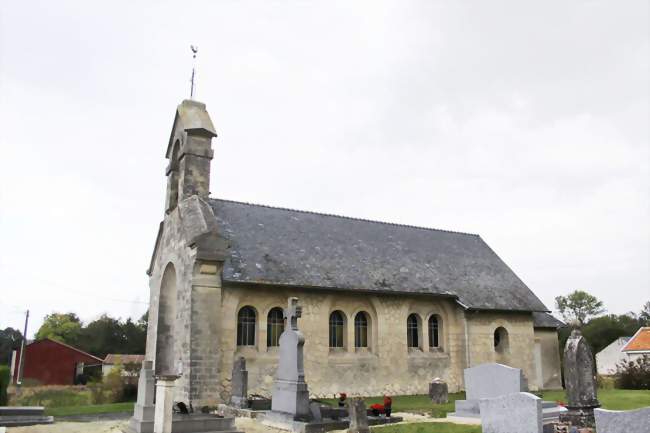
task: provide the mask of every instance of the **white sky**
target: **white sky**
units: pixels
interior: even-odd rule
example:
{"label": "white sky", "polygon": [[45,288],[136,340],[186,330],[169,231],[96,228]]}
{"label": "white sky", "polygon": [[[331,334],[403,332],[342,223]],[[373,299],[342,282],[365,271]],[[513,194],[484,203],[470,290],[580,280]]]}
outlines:
{"label": "white sky", "polygon": [[21,309],[31,309],[30,336],[47,313],[72,311],[88,321],[105,312],[117,317],[138,317],[147,309],[148,289],[146,271],[164,205],[164,155],[176,105],[189,94],[190,43],[199,45],[198,99],[206,103],[219,135],[214,144],[211,191],[217,197],[394,222],[479,233],[551,309],[555,296],[584,288],[603,300],[611,313],[638,311],[650,297],[650,161],[648,115],[649,10],[647,1],[447,1],[292,2],[286,1],[134,2],[38,1],[2,1],[0,16],[0,326],[22,327]]}

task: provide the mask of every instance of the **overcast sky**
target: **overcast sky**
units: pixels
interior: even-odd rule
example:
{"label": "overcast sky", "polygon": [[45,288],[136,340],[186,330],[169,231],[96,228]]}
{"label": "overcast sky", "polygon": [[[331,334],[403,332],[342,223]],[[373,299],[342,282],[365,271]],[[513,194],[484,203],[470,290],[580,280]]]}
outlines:
{"label": "overcast sky", "polygon": [[582,288],[602,299],[610,313],[637,311],[650,299],[649,36],[648,1],[369,1],[64,2],[2,1],[0,12],[0,327],[22,327],[24,309],[32,311],[29,335],[36,331],[46,313],[73,311],[87,322],[105,312],[117,317],[138,317],[147,309],[148,287],[147,268],[164,206],[166,148],[176,105],[189,95],[190,44],[199,45],[198,99],[206,103],[220,137],[213,141],[211,193],[215,197],[480,234],[550,309],[555,296]]}

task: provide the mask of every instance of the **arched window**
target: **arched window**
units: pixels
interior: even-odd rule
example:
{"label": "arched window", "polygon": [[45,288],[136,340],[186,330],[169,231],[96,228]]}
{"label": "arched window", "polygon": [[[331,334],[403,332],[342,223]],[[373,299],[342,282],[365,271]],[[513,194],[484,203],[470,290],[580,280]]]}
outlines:
{"label": "arched window", "polygon": [[247,306],[241,309],[238,314],[237,331],[237,346],[255,346],[256,314],[254,308]]}
{"label": "arched window", "polygon": [[279,346],[279,342],[280,336],[284,330],[284,324],[283,311],[280,307],[275,307],[269,311],[267,319],[267,347],[272,347]]}
{"label": "arched window", "polygon": [[428,319],[429,343],[429,347],[435,348],[440,347],[440,337],[439,332],[440,326],[438,316],[433,315]]}
{"label": "arched window", "polygon": [[503,327],[498,327],[494,332],[494,347],[496,352],[501,353],[507,353],[509,346],[509,338],[507,330]]}
{"label": "arched window", "polygon": [[368,348],[368,320],[366,312],[360,312],[356,314],[354,322],[355,348]]}
{"label": "arched window", "polygon": [[415,314],[410,314],[407,319],[407,343],[409,348],[419,348],[419,338],[418,319]]}
{"label": "arched window", "polygon": [[344,347],[344,328],[345,326],[343,313],[339,311],[335,311],[330,314],[329,321],[329,348],[340,348]]}

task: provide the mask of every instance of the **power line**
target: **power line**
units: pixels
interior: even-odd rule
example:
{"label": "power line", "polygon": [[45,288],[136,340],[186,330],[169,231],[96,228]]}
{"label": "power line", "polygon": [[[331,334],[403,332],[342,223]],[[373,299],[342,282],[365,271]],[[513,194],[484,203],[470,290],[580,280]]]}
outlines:
{"label": "power line", "polygon": [[[58,283],[51,281],[45,280],[39,277],[34,276],[30,276],[30,277],[42,283],[50,286],[54,286],[61,290],[67,291],[67,292],[80,295],[87,296],[97,299],[113,302],[119,302],[124,303],[149,305],[149,302],[140,301],[134,300],[128,300],[111,298],[100,296],[95,295],[97,294],[81,291],[67,287],[65,287]],[[7,267],[0,263],[0,267],[5,267],[5,269],[9,269]],[[24,309],[20,311],[24,314]]]}

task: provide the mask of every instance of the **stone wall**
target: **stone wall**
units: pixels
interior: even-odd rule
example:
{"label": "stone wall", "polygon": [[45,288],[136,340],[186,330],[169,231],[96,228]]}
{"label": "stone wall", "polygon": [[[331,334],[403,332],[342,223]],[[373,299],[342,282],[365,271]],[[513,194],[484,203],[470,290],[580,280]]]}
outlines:
{"label": "stone wall", "polygon": [[[475,366],[484,363],[490,363],[494,362],[522,369],[532,390],[538,389],[535,373],[533,356],[534,344],[534,333],[532,315],[528,313],[471,312],[467,314],[470,353],[469,360],[470,366]],[[494,334],[496,329],[502,327],[507,331],[507,346],[501,352],[495,346]]]}
{"label": "stone wall", "polygon": [[542,362],[541,369],[543,381],[541,388],[546,390],[557,389],[562,389],[561,370],[561,362],[559,350],[559,344],[558,333],[555,329],[541,328],[536,328],[534,333],[536,344],[539,344],[541,349],[541,360]]}

